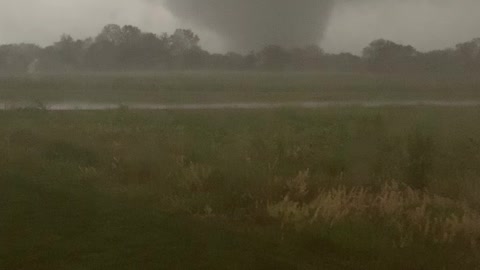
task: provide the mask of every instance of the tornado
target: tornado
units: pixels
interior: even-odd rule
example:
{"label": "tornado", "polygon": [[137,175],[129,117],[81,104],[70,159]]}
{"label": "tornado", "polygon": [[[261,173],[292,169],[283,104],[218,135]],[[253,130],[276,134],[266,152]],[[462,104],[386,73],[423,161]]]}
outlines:
{"label": "tornado", "polygon": [[267,45],[279,45],[287,47],[299,47],[319,43],[322,39],[332,12],[335,0],[162,0],[164,6],[175,16],[186,23],[203,28],[216,33],[222,38],[229,50],[242,51],[255,50]]}

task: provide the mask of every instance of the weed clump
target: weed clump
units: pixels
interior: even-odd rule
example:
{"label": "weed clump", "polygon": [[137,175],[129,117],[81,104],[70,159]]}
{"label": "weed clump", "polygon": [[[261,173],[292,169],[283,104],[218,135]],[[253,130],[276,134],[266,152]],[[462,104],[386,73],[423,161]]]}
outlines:
{"label": "weed clump", "polygon": [[347,222],[365,221],[378,224],[379,222],[394,231],[395,246],[406,247],[421,239],[427,242],[441,244],[465,243],[473,248],[480,248],[480,213],[462,203],[443,197],[433,195],[425,191],[419,190],[393,182],[383,184],[381,189],[376,191],[366,188],[353,188],[339,187],[327,190],[320,190],[315,199],[305,202],[293,199],[288,193],[281,201],[269,203],[267,207],[268,214],[279,221],[283,227],[292,226],[298,230],[318,225],[324,225],[331,227]]}

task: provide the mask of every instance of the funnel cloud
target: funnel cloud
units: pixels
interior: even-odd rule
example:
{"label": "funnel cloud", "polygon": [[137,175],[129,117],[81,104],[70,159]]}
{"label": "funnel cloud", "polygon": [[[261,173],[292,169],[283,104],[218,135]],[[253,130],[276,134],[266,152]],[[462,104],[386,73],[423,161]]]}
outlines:
{"label": "funnel cloud", "polygon": [[30,42],[45,46],[57,41],[62,33],[69,34],[76,38],[84,38],[97,35],[104,25],[112,23],[122,25],[129,24],[137,26],[146,31],[160,34],[164,32],[172,33],[176,28],[190,28],[200,35],[202,47],[212,52],[223,52],[230,50],[245,52],[253,49],[257,50],[267,44],[274,44],[291,47],[318,44],[328,52],[347,52],[360,53],[364,47],[374,39],[383,38],[400,43],[411,45],[422,51],[451,47],[460,42],[467,41],[480,36],[480,17],[477,13],[480,8],[480,0],[100,0],[0,0],[0,44]]}
{"label": "funnel cloud", "polygon": [[256,49],[269,44],[277,44],[291,47],[309,44],[317,44],[323,37],[333,8],[334,0],[241,0],[164,0],[165,7],[178,17],[191,23],[213,31],[224,39],[225,44],[228,49],[242,51]]}

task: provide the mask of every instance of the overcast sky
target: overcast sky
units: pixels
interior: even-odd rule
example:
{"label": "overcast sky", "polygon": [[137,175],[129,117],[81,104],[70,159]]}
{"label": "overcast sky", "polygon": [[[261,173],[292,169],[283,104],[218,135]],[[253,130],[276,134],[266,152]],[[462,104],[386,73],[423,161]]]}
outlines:
{"label": "overcast sky", "polygon": [[[337,4],[334,10],[324,39],[321,43],[322,47],[331,52],[348,51],[358,53],[373,39],[384,38],[412,45],[421,50],[428,50],[449,47],[461,41],[466,41],[480,36],[480,0],[343,0],[344,2]],[[213,51],[222,51],[221,39],[207,29],[201,29],[197,26],[188,25],[172,15],[157,2],[154,4],[144,0],[0,0],[0,43],[31,42],[45,45],[57,40],[62,33],[68,33],[78,38],[96,35],[104,25],[110,23],[137,25],[144,30],[158,33],[169,32],[178,27],[189,27],[201,34],[204,46]]]}

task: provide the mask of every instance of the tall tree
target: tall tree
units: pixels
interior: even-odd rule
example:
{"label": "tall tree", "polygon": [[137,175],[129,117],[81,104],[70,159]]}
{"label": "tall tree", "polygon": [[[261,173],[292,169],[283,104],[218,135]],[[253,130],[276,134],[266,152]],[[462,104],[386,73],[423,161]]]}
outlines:
{"label": "tall tree", "polygon": [[363,56],[366,61],[369,68],[374,71],[384,72],[401,71],[406,71],[413,66],[413,62],[418,53],[412,46],[407,46],[395,43],[388,40],[380,39],[374,41],[367,47],[363,51]]}
{"label": "tall tree", "polygon": [[456,45],[456,52],[466,69],[474,71],[480,71],[480,38],[477,38],[467,42]]}
{"label": "tall tree", "polygon": [[186,29],[177,29],[169,38],[170,51],[172,58],[172,65],[176,68],[185,67],[189,68],[201,66],[204,59],[208,54],[207,52],[203,51],[199,45],[200,39],[195,33],[190,30]]}
{"label": "tall tree", "polygon": [[28,71],[28,66],[39,58],[42,50],[39,46],[32,44],[12,44],[8,45],[0,45],[0,72],[7,73],[24,73]]}
{"label": "tall tree", "polygon": [[96,38],[96,42],[107,42],[111,43],[115,45],[119,45],[123,40],[123,34],[122,29],[119,25],[113,24],[109,24],[104,27],[101,32]]}

